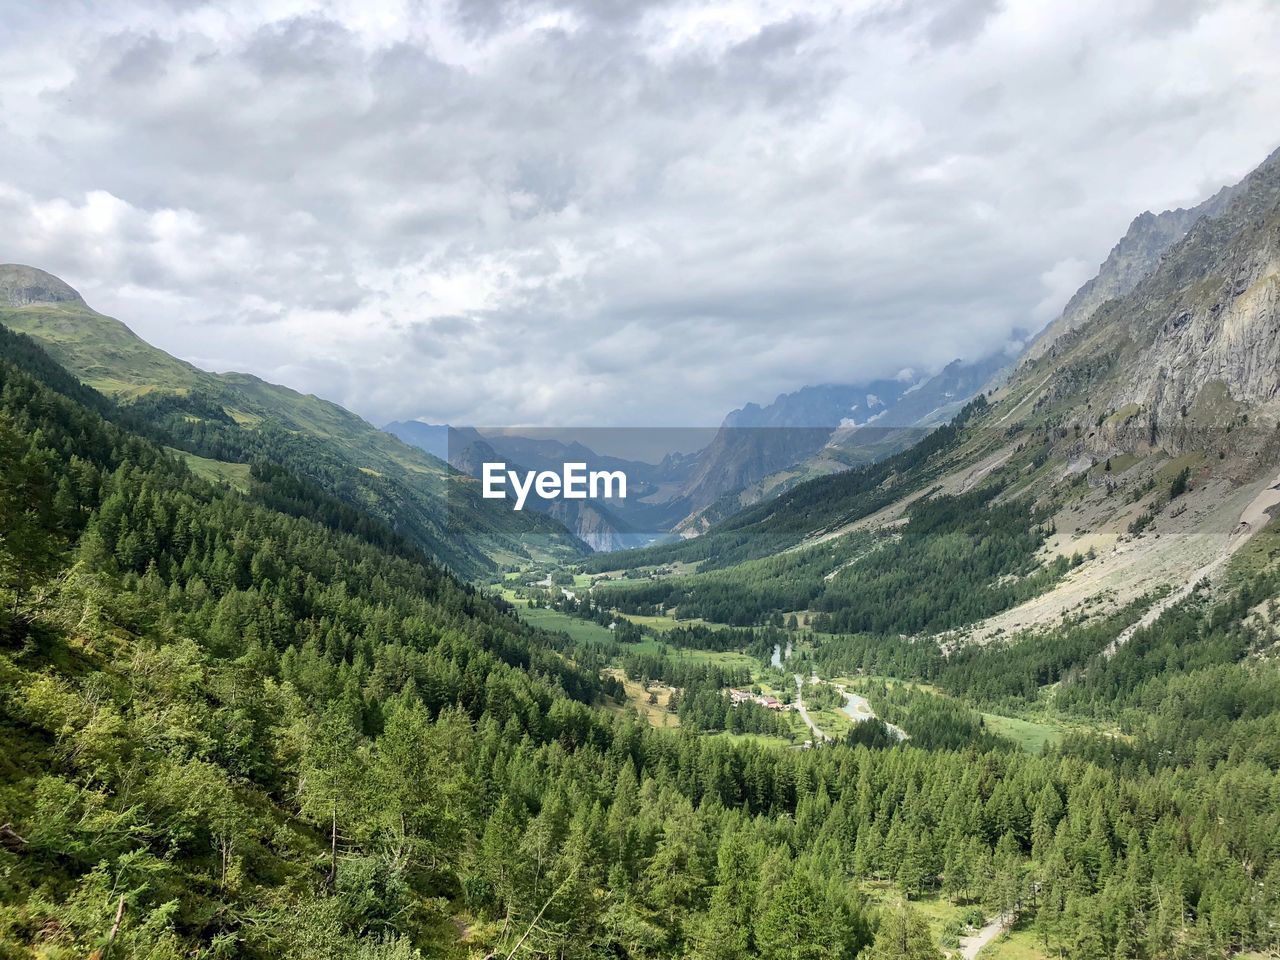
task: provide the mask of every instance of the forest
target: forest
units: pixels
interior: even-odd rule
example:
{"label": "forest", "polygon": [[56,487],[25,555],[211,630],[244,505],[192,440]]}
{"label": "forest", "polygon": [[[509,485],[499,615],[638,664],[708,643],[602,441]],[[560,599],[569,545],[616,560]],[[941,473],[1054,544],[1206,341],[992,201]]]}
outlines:
{"label": "forest", "polygon": [[909,506],[904,526],[886,533],[858,534],[726,568],[649,581],[610,581],[596,586],[596,602],[630,613],[660,613],[673,609],[680,619],[698,618],[741,626],[774,623],[799,610],[817,610],[811,626],[824,633],[917,634],[959,627],[1010,607],[1045,590],[1082,559],[1062,557],[1041,565],[1035,555],[1049,532],[1046,514],[1021,498],[993,502],[1003,488],[993,484],[959,495],[934,494]]}
{"label": "forest", "polygon": [[[871,723],[821,750],[784,750],[726,736],[725,726],[766,725],[773,715],[726,714],[721,687],[744,679],[621,643],[585,643],[525,625],[514,609],[449,574],[413,540],[263,449],[243,490],[197,477],[162,426],[81,386],[26,339],[0,330],[0,957],[462,957],[926,960],[943,956],[919,909],[939,897],[986,915],[1018,915],[1046,954],[1081,960],[1222,956],[1280,948],[1280,691],[1266,603],[1278,586],[1270,567],[1241,578],[1228,598],[1189,597],[1108,657],[1101,652],[1138,610],[1098,626],[1064,626],[950,658],[892,631],[951,621],[922,585],[909,604],[887,604],[891,569],[867,567],[859,591],[838,634],[814,633],[813,661],[832,674],[865,671],[929,683],[931,691],[868,686],[880,714],[912,735],[902,744]],[[1043,519],[1024,503],[937,499],[913,512],[901,539],[875,547],[923,576],[926,556],[953,576],[980,560],[964,617],[1010,601],[996,581],[1036,584],[1025,559],[1044,538]],[[973,702],[1053,709],[1083,725],[1039,756],[986,731]],[[680,728],[659,729],[621,708],[622,684],[601,669],[631,652],[626,673],[682,686]],[[762,655],[783,632],[727,632],[719,643]],[[705,629],[691,624],[666,635],[673,650],[706,644]],[[847,479],[874,501],[874,478]]]}

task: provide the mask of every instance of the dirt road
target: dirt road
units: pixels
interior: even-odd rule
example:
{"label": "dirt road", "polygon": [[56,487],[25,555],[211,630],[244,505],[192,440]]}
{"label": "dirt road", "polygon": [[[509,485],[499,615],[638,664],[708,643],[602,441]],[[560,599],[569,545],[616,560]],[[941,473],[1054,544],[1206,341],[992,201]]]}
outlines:
{"label": "dirt road", "polygon": [[830,738],[811,719],[804,704],[802,695],[803,683],[803,678],[800,674],[796,674],[796,708],[802,719],[815,736],[815,742],[827,742]]}
{"label": "dirt road", "polygon": [[992,942],[1010,926],[1012,921],[1007,918],[995,917],[981,929],[972,935],[961,938],[960,943],[961,956],[966,960],[975,960],[982,949]]}

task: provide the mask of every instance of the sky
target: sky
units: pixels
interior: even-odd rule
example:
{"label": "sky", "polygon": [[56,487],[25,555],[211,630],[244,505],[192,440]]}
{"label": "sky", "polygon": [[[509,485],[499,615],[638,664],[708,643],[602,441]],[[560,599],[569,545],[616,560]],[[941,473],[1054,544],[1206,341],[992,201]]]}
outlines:
{"label": "sky", "polygon": [[152,343],[209,369],[246,371],[339,402],[378,424],[395,419],[492,425],[716,425],[730,409],[812,383],[850,383],[985,356],[1051,320],[1141,211],[1191,205],[1244,175],[1280,143],[1280,4],[1270,0],[978,0],[649,2],[645,0],[419,3],[234,0],[137,3],[6,0],[0,27],[0,258],[49,269]]}

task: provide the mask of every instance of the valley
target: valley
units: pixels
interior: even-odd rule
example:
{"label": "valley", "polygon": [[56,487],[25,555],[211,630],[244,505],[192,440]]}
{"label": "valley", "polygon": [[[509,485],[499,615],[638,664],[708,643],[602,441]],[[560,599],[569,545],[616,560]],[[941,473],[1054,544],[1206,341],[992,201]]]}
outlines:
{"label": "valley", "polygon": [[376,1],[4,3],[0,61],[0,960],[1280,960],[1280,86],[1280,1],[864,0]]}
{"label": "valley", "polygon": [[[858,400],[909,412],[930,381],[804,391],[734,416],[704,453],[648,465],[645,484],[702,478],[666,504],[668,521],[697,528],[622,550],[626,511],[565,514],[485,500],[470,472],[324,401],[244,375],[208,373],[148,346],[51,275],[23,266],[0,274],[0,579],[0,953],[17,957],[140,956],[555,958],[1022,960],[1264,956],[1280,947],[1280,646],[1280,509],[1275,290],[1280,276],[1280,160],[1275,155],[1201,219],[1172,218],[1095,278],[1109,295],[1015,360],[945,374],[973,391],[941,390],[904,444],[823,423],[818,437],[733,440],[739,422]],[[564,449],[509,436],[530,470]],[[478,456],[499,441],[465,435]]]}

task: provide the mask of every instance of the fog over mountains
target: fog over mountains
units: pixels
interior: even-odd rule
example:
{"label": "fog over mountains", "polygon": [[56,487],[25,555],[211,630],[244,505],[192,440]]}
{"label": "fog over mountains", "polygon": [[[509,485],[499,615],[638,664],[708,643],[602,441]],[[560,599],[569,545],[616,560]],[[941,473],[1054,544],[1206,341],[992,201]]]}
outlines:
{"label": "fog over mountains", "polygon": [[4,259],[38,266],[72,283],[100,311],[126,318],[144,339],[205,369],[245,371],[334,401],[377,423],[416,418],[460,424],[716,425],[728,410],[812,385],[889,379],[906,366],[932,373],[954,359],[977,360],[1054,317],[1139,210],[1191,207],[1243,174],[1274,145],[1268,121],[1280,112],[1280,20],[1269,2],[1015,4],[960,2],[766,4],[408,4],[386,21],[340,3],[239,4],[231,14],[203,2],[53,3],[15,6],[0,43],[6,70],[0,212],[7,227]]}

